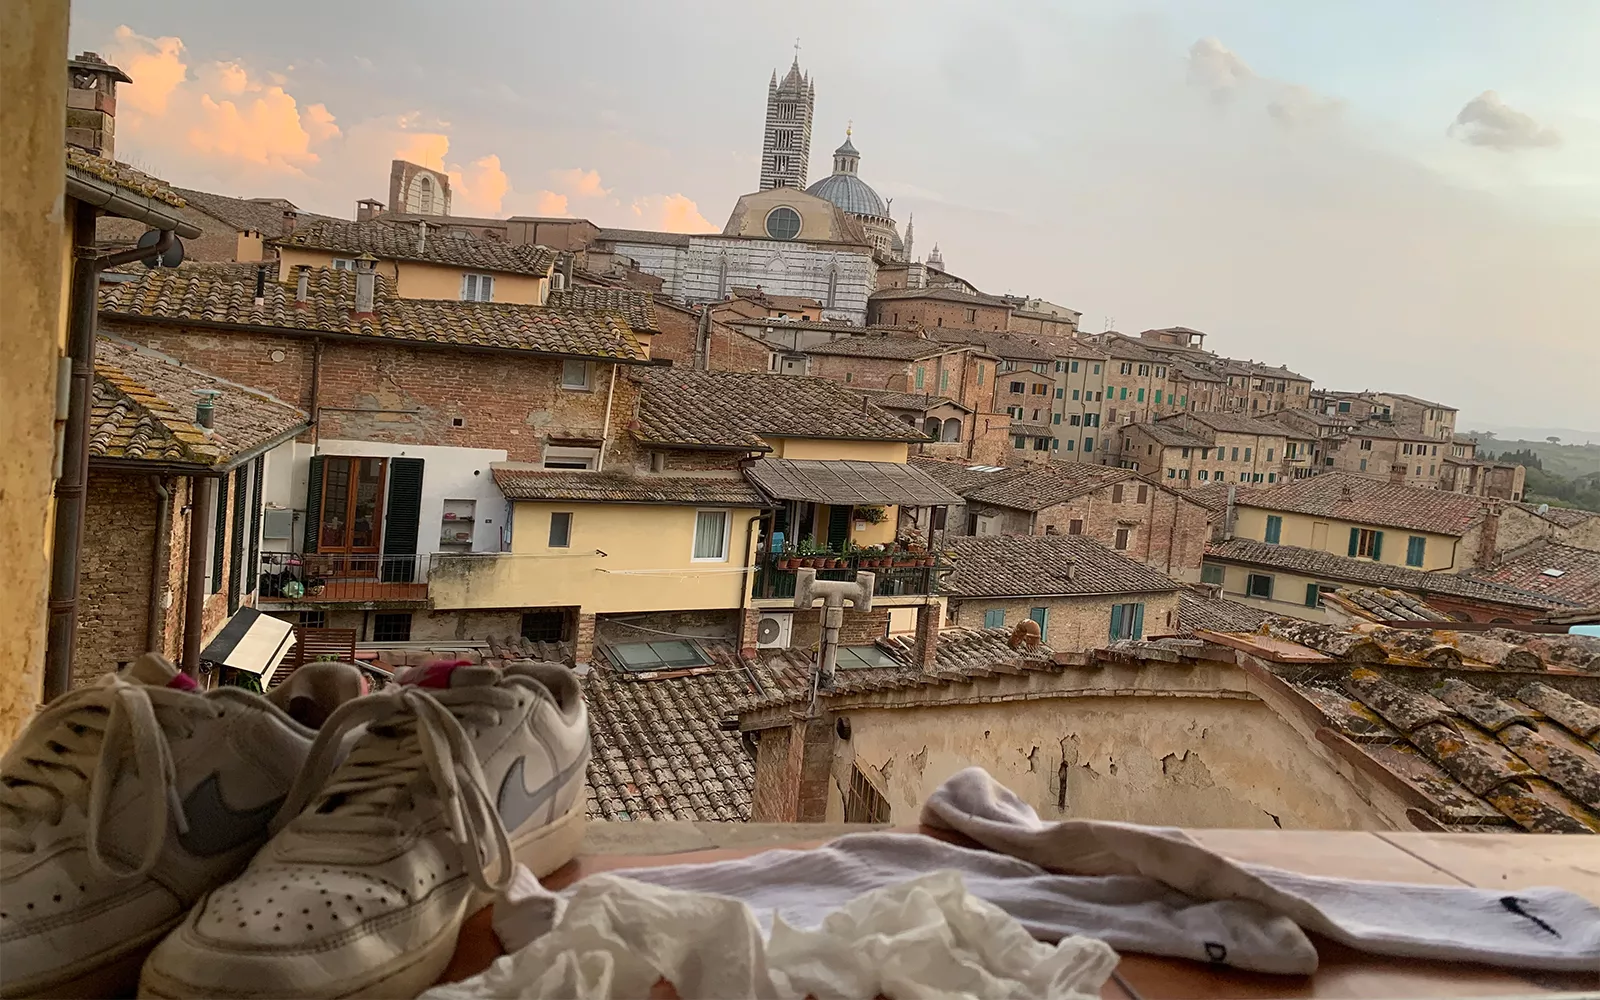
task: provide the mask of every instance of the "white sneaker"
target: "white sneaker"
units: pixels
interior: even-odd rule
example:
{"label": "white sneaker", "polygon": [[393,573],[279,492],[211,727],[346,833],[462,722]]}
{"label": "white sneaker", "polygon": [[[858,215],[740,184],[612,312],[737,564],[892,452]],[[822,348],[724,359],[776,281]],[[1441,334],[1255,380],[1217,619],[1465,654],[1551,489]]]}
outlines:
{"label": "white sneaker", "polygon": [[[305,684],[284,685],[270,699],[230,686],[199,694],[193,682],[161,657],[148,653],[121,673],[58,697],[35,717],[0,762],[0,996],[122,995],[133,989],[144,956],[202,894],[237,875],[269,835],[269,823],[288,794],[316,735],[278,706],[313,696]],[[344,682],[320,687],[354,696],[361,691],[360,672],[348,664],[318,664],[312,671]]]}
{"label": "white sneaker", "polygon": [[[141,997],[411,997],[433,984],[450,959],[463,918],[510,882],[514,857],[544,876],[572,859],[581,843],[586,805],[583,784],[589,742],[585,704],[573,673],[561,665],[522,663],[501,670],[488,666],[439,665],[416,680],[348,704],[325,723],[310,763],[284,810],[307,806],[259,852],[241,877],[209,893],[151,954],[140,978]],[[366,724],[342,765],[333,761],[342,733]]]}

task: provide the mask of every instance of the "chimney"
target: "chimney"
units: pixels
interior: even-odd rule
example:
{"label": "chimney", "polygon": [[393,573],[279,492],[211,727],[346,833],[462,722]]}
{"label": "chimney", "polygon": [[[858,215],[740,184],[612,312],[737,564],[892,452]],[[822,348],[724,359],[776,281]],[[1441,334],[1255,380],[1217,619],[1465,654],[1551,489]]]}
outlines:
{"label": "chimney", "polygon": [[302,309],[307,308],[309,303],[309,274],[311,269],[309,265],[301,265],[297,268],[298,272],[295,299],[295,306]]}
{"label": "chimney", "polygon": [[214,426],[215,398],[221,394],[221,390],[211,389],[193,390],[200,398],[196,406],[196,413],[195,422],[209,434]]}
{"label": "chimney", "polygon": [[131,78],[96,53],[87,51],[68,61],[69,88],[67,94],[65,137],[66,143],[114,160],[115,90],[118,82],[131,83]]}
{"label": "chimney", "polygon": [[1396,485],[1404,485],[1409,466],[1399,462],[1391,463],[1390,476],[1390,483]]}
{"label": "chimney", "polygon": [[265,301],[265,289],[267,265],[263,263],[258,265],[256,269],[256,275],[254,301],[254,305],[258,308],[264,307]]}
{"label": "chimney", "polygon": [[561,265],[564,277],[566,287],[572,287],[573,282],[574,262],[574,254],[568,254],[564,259]]}
{"label": "chimney", "polygon": [[1237,486],[1230,483],[1228,487],[1222,526],[1222,537],[1224,541],[1232,539],[1233,535],[1236,512]]}
{"label": "chimney", "polygon": [[943,611],[941,606],[934,601],[917,607],[917,618],[915,627],[913,651],[913,663],[922,673],[933,673],[936,665],[937,645]]}
{"label": "chimney", "polygon": [[565,274],[559,269],[554,271],[551,277],[551,289],[558,292],[565,290]]}
{"label": "chimney", "polygon": [[357,317],[371,317],[375,311],[375,283],[376,279],[375,266],[378,259],[369,253],[364,253],[356,259],[355,292],[355,305],[354,312]]}
{"label": "chimney", "polygon": [[286,208],[282,210],[281,223],[281,235],[286,237],[292,235],[296,227],[298,216],[297,212],[292,209]]}
{"label": "chimney", "polygon": [[418,226],[418,239],[416,252],[420,254],[425,252],[428,228],[426,221],[419,221]]}
{"label": "chimney", "polygon": [[1484,518],[1480,529],[1479,548],[1477,563],[1478,568],[1492,568],[1499,562],[1498,541],[1498,532],[1501,509],[1500,501],[1496,499],[1487,499],[1484,506]]}
{"label": "chimney", "polygon": [[356,222],[362,222],[370,221],[383,212],[384,204],[374,199],[368,198],[357,201]]}
{"label": "chimney", "polygon": [[1344,480],[1341,484],[1341,501],[1346,502],[1353,501],[1354,497],[1353,490],[1348,480]]}

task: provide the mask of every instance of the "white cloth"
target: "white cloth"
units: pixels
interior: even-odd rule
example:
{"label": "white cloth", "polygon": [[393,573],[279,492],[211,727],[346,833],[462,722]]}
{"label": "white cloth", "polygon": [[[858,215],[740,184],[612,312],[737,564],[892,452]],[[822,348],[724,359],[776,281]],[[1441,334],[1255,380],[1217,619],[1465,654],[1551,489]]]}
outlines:
{"label": "white cloth", "polygon": [[[1096,995],[1117,964],[1116,952],[1100,941],[1069,937],[1054,945],[1040,943],[1003,911],[968,894],[955,872],[938,872],[857,896],[810,928],[793,927],[778,917],[765,938],[749,907],[735,899],[656,886],[605,873],[583,880],[566,900],[545,891],[521,868],[505,903],[496,907],[495,927],[509,951],[482,974],[423,994],[432,1000],[644,997],[662,977],[673,984],[680,996],[714,998],[893,997],[1010,997],[1046,1000],[1088,1000]],[[512,950],[512,940],[532,933],[528,944]]]}

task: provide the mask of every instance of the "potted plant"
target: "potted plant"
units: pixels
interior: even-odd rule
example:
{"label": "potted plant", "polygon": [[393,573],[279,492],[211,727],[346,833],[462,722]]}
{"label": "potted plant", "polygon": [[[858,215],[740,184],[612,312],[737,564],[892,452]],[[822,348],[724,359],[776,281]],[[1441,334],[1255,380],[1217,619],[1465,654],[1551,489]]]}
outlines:
{"label": "potted plant", "polygon": [[886,509],[882,506],[856,506],[853,515],[855,520],[863,521],[869,524],[880,524],[887,518]]}

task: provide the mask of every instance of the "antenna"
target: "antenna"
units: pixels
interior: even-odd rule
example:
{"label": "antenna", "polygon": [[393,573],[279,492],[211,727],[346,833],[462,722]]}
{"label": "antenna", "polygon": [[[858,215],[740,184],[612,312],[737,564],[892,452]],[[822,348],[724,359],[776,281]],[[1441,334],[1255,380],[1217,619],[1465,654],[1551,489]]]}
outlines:
{"label": "antenna", "polygon": [[1114,327],[1114,317],[1108,315],[1104,317],[1104,332],[1110,332]]}

